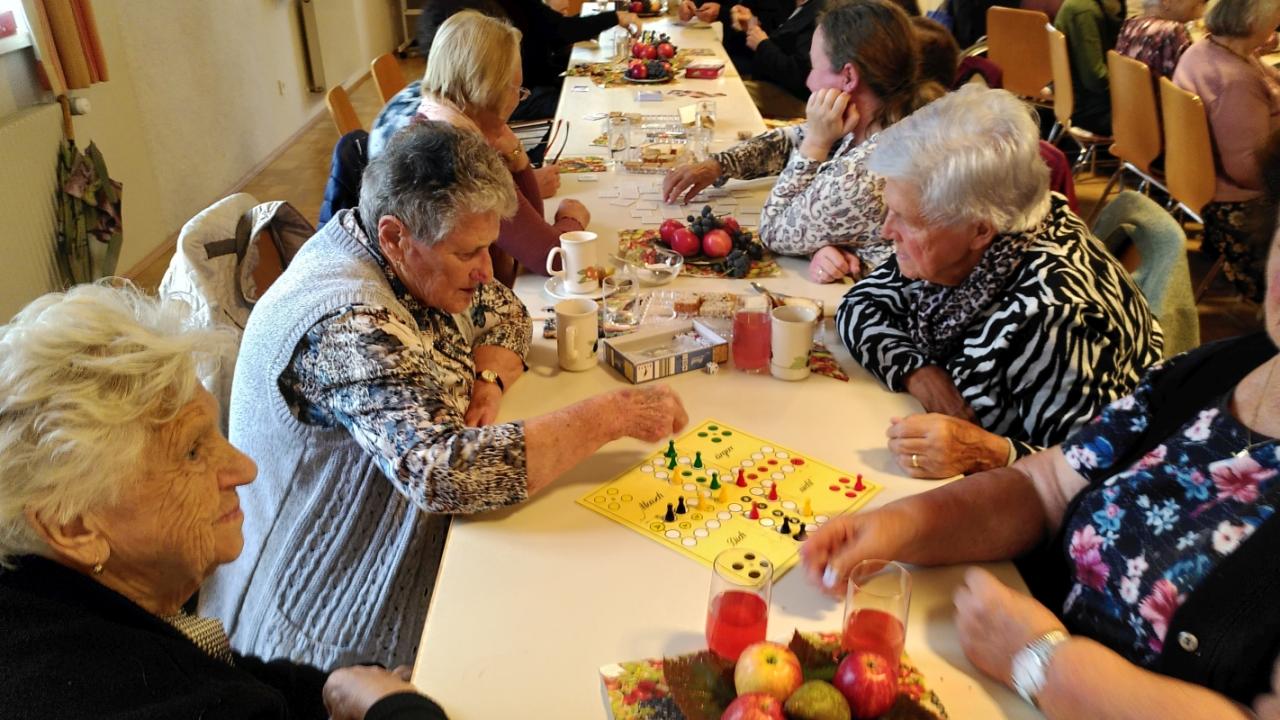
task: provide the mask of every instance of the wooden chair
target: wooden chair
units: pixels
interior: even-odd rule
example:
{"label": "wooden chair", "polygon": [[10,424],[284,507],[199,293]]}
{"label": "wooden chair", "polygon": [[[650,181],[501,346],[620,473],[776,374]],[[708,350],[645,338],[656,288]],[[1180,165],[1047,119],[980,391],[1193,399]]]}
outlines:
{"label": "wooden chair", "polygon": [[332,120],[340,137],[354,130],[363,129],[363,126],[351,103],[349,96],[341,85],[337,85],[328,91],[326,95],[326,104]]}
{"label": "wooden chair", "polygon": [[[1184,212],[1197,221],[1202,222],[1200,214],[1213,197],[1216,184],[1216,171],[1207,116],[1202,102],[1199,97],[1178,87],[1166,77],[1159,80],[1164,132],[1166,186],[1172,198]],[[1197,304],[1221,269],[1225,259],[1220,256],[1196,290],[1195,297]]]}
{"label": "wooden chair", "polygon": [[987,57],[1002,68],[1004,89],[1042,105],[1048,104],[1044,89],[1052,79],[1047,29],[1050,21],[1044,13],[994,6],[987,11]]}
{"label": "wooden chair", "polygon": [[407,85],[406,81],[398,61],[394,54],[388,53],[375,58],[371,64],[371,72],[383,104],[387,103],[393,96]]}
{"label": "wooden chair", "polygon": [[1154,83],[1150,68],[1144,63],[1111,50],[1107,52],[1107,59],[1113,115],[1112,120],[1114,142],[1108,151],[1122,162],[1109,180],[1089,219],[1091,225],[1112,190],[1123,185],[1125,172],[1130,172],[1141,178],[1139,191],[1144,191],[1152,184],[1167,193],[1163,173],[1152,168],[1152,163],[1163,150],[1160,121]]}
{"label": "wooden chair", "polygon": [[1069,135],[1080,149],[1073,166],[1073,173],[1089,162],[1092,170],[1092,163],[1096,161],[1096,150],[1099,145],[1112,142],[1112,137],[1099,135],[1082,128],[1074,127],[1071,122],[1071,117],[1074,107],[1074,93],[1071,74],[1070,59],[1065,36],[1059,30],[1047,28],[1043,31],[1047,39],[1054,88],[1053,97],[1053,109],[1056,122],[1048,137],[1049,142],[1057,144],[1064,135]]}

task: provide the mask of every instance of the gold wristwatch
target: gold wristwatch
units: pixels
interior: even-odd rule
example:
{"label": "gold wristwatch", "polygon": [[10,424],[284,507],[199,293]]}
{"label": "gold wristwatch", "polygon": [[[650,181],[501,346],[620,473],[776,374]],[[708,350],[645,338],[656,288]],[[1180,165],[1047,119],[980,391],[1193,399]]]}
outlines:
{"label": "gold wristwatch", "polygon": [[493,369],[484,369],[479,372],[477,376],[479,380],[497,385],[502,392],[505,393],[505,386],[500,376]]}

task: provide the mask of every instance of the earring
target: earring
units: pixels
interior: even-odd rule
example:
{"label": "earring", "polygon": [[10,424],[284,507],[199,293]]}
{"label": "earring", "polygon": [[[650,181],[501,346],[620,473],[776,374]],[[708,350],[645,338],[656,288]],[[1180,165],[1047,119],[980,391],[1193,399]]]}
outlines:
{"label": "earring", "polygon": [[92,568],[92,572],[95,576],[97,575],[101,575],[104,569],[102,562],[97,562]]}

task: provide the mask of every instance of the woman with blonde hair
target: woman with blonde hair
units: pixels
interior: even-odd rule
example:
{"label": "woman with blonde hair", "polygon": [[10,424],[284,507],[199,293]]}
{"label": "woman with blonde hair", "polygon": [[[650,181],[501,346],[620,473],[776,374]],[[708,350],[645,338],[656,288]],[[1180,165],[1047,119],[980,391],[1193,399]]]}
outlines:
{"label": "woman with blonde hair", "polygon": [[522,86],[523,73],[520,61],[520,32],[507,23],[471,10],[457,13],[441,24],[431,48],[422,85],[422,98],[416,114],[417,119],[443,121],[461,129],[476,132],[502,157],[516,185],[519,205],[515,216],[502,222],[494,256],[494,276],[509,286],[517,273],[513,259],[533,272],[545,273],[547,257],[563,232],[587,229],[591,213],[576,199],[561,200],[552,223],[545,221],[542,197],[533,168],[519,140],[506,124],[517,104],[529,91]]}
{"label": "woman with blonde hair", "polygon": [[687,201],[709,184],[723,185],[729,178],[748,179],[781,173],[763,209],[759,231],[761,240],[773,251],[789,255],[811,255],[809,278],[820,283],[836,282],[847,276],[860,278],[892,256],[892,245],[879,234],[886,213],[882,197],[883,182],[864,166],[880,132],[945,92],[938,84],[918,76],[919,45],[909,20],[902,8],[882,0],[834,0],[819,18],[810,51],[812,66],[807,82],[810,92],[805,125],[776,129],[737,145],[704,161],[674,169],[663,182],[666,202]]}

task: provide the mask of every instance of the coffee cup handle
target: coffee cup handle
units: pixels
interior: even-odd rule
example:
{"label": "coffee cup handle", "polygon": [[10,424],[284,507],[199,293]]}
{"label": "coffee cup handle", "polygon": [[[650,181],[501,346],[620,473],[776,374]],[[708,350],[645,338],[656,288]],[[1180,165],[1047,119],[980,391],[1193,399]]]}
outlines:
{"label": "coffee cup handle", "polygon": [[565,271],[557,271],[553,269],[554,261],[557,255],[563,255],[563,248],[558,246],[553,248],[547,256],[546,267],[546,271],[549,276],[563,276]]}

